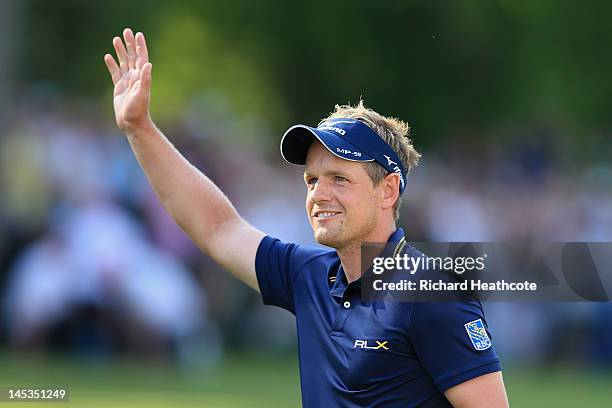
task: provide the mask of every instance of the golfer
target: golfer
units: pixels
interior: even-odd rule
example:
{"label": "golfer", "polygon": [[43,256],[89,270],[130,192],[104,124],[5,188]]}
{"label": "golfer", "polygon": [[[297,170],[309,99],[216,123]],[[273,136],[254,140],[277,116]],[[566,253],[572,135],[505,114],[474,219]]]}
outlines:
{"label": "golfer", "polygon": [[492,346],[480,302],[367,302],[360,299],[360,250],[362,242],[388,242],[400,252],[406,245],[403,231],[396,226],[401,195],[406,187],[406,176],[420,158],[408,138],[408,125],[396,119],[385,117],[363,106],[340,106],[316,127],[297,125],[286,131],[281,142],[281,152],[286,161],[303,166],[306,191],[306,211],[317,242],[332,249],[311,248],[282,242],[259,231],[243,220],[219,188],[185,159],[153,123],[149,110],[152,69],[144,36],[127,29],[112,41],[118,60],[107,54],[104,58],[114,84],[114,107],[117,125],[126,135],[137,159],[166,209],[199,247],[223,267],[261,294],[264,303],[285,308],[296,316],[299,349],[302,401],[304,407],[507,407],[499,360]]}

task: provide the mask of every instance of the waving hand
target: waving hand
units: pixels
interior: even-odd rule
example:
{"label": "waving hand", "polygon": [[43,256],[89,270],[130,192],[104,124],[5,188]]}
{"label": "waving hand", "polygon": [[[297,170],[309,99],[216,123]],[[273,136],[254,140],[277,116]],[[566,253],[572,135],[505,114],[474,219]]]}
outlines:
{"label": "waving hand", "polygon": [[150,121],[149,109],[152,65],[148,60],[148,52],[144,35],[140,32],[134,35],[131,29],[126,28],[123,33],[124,42],[120,37],[113,37],[113,44],[119,64],[110,54],[105,54],[104,59],[114,85],[114,107],[117,126],[125,131]]}

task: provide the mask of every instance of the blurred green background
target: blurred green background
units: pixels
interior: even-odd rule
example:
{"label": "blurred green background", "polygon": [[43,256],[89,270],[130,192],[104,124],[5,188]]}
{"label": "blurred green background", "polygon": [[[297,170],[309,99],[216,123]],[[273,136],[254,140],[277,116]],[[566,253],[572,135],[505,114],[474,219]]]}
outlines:
{"label": "blurred green background", "polygon": [[[219,91],[239,114],[260,116],[274,128],[298,121],[311,123],[321,118],[337,103],[356,102],[362,94],[378,110],[411,120],[422,147],[458,137],[500,137],[500,129],[519,127],[526,130],[550,125],[571,139],[594,140],[612,124],[608,109],[612,103],[612,56],[609,51],[612,35],[608,19],[612,5],[605,1],[576,2],[567,0],[515,1],[335,1],[283,2],[274,0],[252,1],[189,1],[167,2],[148,0],[130,2],[61,0],[52,2],[31,0],[15,3],[21,23],[10,37],[16,49],[15,82],[18,90],[40,81],[51,82],[67,100],[93,98],[110,112],[109,97],[111,90],[101,56],[112,51],[111,38],[127,26],[146,34],[155,71],[153,108],[157,119],[172,119],[181,113],[190,100],[203,92]],[[580,149],[592,149],[580,143]]]}
{"label": "blurred green background", "polygon": [[[367,107],[409,121],[415,145],[424,158],[409,180],[400,222],[412,241],[612,241],[612,114],[611,2],[604,1],[537,0],[363,1],[156,1],[0,0],[0,293],[0,386],[66,385],[71,391],[71,406],[122,406],[291,407],[300,405],[294,321],[285,311],[262,307],[260,298],[217,267],[188,241],[162,210],[115,125],[112,107],[112,85],[102,59],[112,49],[111,40],[127,26],[145,33],[153,66],[152,110],[155,121],[186,156],[222,187],[245,218],[266,232],[286,240],[309,244],[313,241],[304,213],[300,170],[283,164],[278,154],[278,142],[285,129],[296,123],[315,124],[338,104],[358,102],[363,96]],[[496,349],[501,356],[511,407],[608,407],[612,402],[612,309],[609,304],[498,304],[485,306]]]}
{"label": "blurred green background", "polygon": [[[234,354],[213,370],[184,371],[162,366],[124,361],[102,364],[87,365],[79,364],[69,359],[56,358],[43,364],[39,361],[9,359],[4,361],[0,385],[30,384],[35,386],[50,383],[68,386],[70,402],[53,404],[53,406],[106,407],[225,407],[229,408],[292,407],[300,405],[298,370],[295,358],[276,354],[262,355]],[[573,367],[558,367],[554,369],[507,369],[504,375],[511,406],[528,408],[545,407],[569,408],[578,405],[593,407],[607,407],[610,401],[609,386],[612,376],[588,374],[578,371]],[[3,403],[3,405],[16,407],[45,406],[49,403]]]}

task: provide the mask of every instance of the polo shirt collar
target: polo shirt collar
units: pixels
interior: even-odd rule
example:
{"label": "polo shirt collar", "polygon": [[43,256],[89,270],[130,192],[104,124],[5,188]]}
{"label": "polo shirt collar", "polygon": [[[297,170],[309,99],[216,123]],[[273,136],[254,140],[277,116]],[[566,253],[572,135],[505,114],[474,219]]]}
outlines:
{"label": "polo shirt collar", "polygon": [[[331,269],[328,277],[328,281],[331,285],[330,294],[340,302],[343,298],[348,287],[357,289],[361,287],[361,278],[354,281],[349,284],[341,264],[340,262],[335,277],[333,274],[334,269]],[[394,233],[392,233],[387,242],[390,243],[396,243],[393,252],[394,255],[401,251],[406,244],[404,232],[402,228],[397,228]]]}

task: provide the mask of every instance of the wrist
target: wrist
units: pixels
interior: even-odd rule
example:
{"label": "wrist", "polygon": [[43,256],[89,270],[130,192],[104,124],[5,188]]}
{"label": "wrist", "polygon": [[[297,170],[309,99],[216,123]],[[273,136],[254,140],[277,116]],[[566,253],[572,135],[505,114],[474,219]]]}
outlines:
{"label": "wrist", "polygon": [[134,121],[126,122],[122,128],[123,132],[129,137],[138,137],[139,135],[149,133],[157,128],[148,114],[144,119],[138,121]]}

